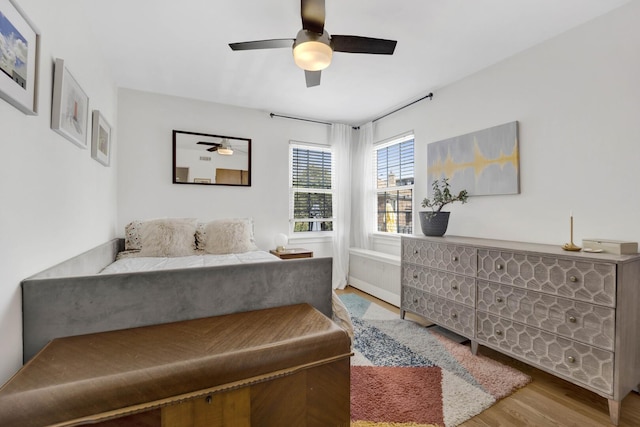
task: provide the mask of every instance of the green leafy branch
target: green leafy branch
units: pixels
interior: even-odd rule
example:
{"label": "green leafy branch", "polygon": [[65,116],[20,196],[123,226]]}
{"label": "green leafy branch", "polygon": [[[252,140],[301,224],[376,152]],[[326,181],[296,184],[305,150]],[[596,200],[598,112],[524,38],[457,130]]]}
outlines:
{"label": "green leafy branch", "polygon": [[422,208],[431,208],[434,213],[440,212],[445,205],[458,201],[459,201],[463,204],[467,202],[469,196],[467,190],[462,190],[457,195],[451,194],[450,185],[447,178],[443,178],[442,183],[437,179],[432,183],[433,194],[432,199],[424,198],[422,202]]}

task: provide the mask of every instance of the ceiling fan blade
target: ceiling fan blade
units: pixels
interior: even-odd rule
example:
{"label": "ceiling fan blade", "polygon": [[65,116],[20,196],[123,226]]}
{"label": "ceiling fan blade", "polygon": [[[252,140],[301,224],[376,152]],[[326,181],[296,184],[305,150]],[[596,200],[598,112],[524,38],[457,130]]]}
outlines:
{"label": "ceiling fan blade", "polygon": [[303,29],[311,31],[320,34],[324,33],[325,15],[325,0],[301,0],[301,14]]}
{"label": "ceiling fan blade", "polygon": [[205,145],[212,146],[205,151],[212,152],[217,151],[218,147],[222,145],[220,143],[210,142],[200,141],[196,143],[200,145]]}
{"label": "ceiling fan blade", "polygon": [[331,35],[331,43],[334,51],[339,52],[374,54],[382,54],[389,55],[393,54],[397,43],[395,40],[390,40],[348,35]]}
{"label": "ceiling fan blade", "polygon": [[292,48],[294,43],[295,39],[272,39],[270,40],[264,40],[244,42],[232,43],[229,44],[230,48],[235,51],[248,50],[262,49],[285,48]]}
{"label": "ceiling fan blade", "polygon": [[306,85],[307,87],[311,87],[320,85],[321,75],[321,71],[309,71],[305,70]]}

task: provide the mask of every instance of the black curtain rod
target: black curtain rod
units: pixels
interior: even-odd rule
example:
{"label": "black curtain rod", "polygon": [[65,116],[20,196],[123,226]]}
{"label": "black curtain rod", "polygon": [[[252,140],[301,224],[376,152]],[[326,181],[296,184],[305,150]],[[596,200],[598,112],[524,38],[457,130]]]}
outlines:
{"label": "black curtain rod", "polygon": [[270,113],[270,117],[272,118],[276,117],[289,119],[303,121],[321,124],[327,125],[331,125],[333,123],[318,121],[310,119],[293,117],[289,116],[274,114],[276,113]]}
{"label": "black curtain rod", "polygon": [[[431,101],[433,97],[433,93],[429,93],[429,94],[423,97],[413,101],[408,104],[398,108],[384,115],[372,120],[372,122],[375,122],[390,115],[410,106],[414,104],[427,98],[430,98]],[[332,125],[332,123],[303,118],[281,115],[273,113],[269,113],[271,118],[277,117],[294,120],[310,122],[320,124],[328,125]],[[360,126],[352,126],[353,129],[360,129]]]}
{"label": "black curtain rod", "polygon": [[398,108],[397,109],[385,114],[384,115],[372,120],[372,122],[375,122],[379,120],[397,112],[414,104],[427,98],[430,98],[431,101],[433,97],[433,93],[430,93],[425,96],[416,100],[415,100],[410,103]]}

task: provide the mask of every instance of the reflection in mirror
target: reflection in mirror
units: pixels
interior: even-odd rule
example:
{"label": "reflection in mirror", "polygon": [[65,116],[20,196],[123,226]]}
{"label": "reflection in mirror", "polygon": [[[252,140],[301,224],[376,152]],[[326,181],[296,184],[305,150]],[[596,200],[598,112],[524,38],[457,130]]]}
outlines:
{"label": "reflection in mirror", "polygon": [[251,139],[199,133],[173,130],[173,183],[184,184],[226,185],[251,186]]}

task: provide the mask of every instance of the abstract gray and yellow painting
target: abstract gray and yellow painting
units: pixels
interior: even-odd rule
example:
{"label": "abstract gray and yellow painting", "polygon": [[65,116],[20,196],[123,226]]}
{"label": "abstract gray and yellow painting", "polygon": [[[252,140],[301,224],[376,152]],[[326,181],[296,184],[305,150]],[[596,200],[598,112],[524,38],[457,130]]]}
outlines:
{"label": "abstract gray and yellow painting", "polygon": [[518,138],[518,121],[509,123],[428,144],[427,149],[429,196],[431,196],[431,183],[437,179],[448,178],[451,186],[451,191],[456,193],[462,190],[467,190],[470,196],[484,195],[519,194],[519,161]]}

